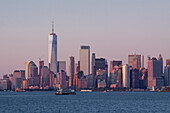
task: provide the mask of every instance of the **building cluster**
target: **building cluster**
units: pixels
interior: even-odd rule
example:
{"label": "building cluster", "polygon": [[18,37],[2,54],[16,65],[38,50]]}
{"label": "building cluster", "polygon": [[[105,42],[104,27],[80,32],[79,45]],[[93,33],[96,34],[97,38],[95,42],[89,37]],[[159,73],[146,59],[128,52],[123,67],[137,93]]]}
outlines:
{"label": "building cluster", "polygon": [[65,89],[69,88],[77,90],[86,89],[114,88],[126,88],[141,89],[156,88],[160,88],[164,86],[170,86],[170,59],[166,59],[166,65],[167,66],[163,67],[163,59],[160,53],[159,58],[151,57],[147,57],[146,67],[144,67],[144,56],[137,54],[128,55],[128,64],[123,64],[121,60],[116,60],[110,61],[110,65],[108,67],[108,61],[104,58],[100,58],[96,57],[95,53],[92,54],[90,58],[90,46],[82,45],[80,48],[80,58],[78,62],[75,62],[74,56],[69,56],[69,70],[67,74],[66,67],[66,61],[57,61],[57,36],[52,29],[52,33],[49,35],[48,62],[48,66],[44,66],[44,61],[40,59],[38,67],[33,61],[29,61],[25,62],[25,70],[15,70],[12,74],[3,76],[3,79],[0,79],[0,89],[5,90],[13,90],[21,88],[22,89]]}

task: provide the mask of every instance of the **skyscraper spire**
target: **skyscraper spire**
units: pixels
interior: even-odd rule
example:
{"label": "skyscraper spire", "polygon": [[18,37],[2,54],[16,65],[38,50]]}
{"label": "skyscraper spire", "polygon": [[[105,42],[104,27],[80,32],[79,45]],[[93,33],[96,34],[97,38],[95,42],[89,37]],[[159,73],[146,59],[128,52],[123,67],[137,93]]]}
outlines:
{"label": "skyscraper spire", "polygon": [[54,33],[54,20],[52,20],[52,33]]}

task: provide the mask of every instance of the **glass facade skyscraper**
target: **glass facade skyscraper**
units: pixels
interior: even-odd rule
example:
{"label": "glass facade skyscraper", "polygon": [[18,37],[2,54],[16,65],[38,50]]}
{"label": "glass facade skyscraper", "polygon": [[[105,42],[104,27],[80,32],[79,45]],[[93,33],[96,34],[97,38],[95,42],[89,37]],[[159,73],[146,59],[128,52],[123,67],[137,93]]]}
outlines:
{"label": "glass facade skyscraper", "polygon": [[54,32],[54,28],[52,24],[52,33],[49,35],[48,40],[48,59],[49,67],[50,71],[51,71],[55,74],[57,75],[57,36]]}

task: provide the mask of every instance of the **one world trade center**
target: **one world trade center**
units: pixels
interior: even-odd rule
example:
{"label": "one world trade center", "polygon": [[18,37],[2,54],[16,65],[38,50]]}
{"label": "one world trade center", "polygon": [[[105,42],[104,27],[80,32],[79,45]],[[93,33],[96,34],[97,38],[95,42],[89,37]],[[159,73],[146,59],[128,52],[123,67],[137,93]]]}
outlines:
{"label": "one world trade center", "polygon": [[52,23],[52,34],[51,32],[48,38],[48,59],[49,67],[50,71],[57,75],[57,36],[54,32],[54,23]]}

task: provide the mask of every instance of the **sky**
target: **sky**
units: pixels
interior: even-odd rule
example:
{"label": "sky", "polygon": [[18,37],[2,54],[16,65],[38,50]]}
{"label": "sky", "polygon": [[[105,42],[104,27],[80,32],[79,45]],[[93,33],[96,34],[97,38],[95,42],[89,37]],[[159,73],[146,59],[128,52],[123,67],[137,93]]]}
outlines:
{"label": "sky", "polygon": [[48,60],[48,35],[52,32],[51,24],[54,19],[55,32],[58,36],[58,61],[67,61],[67,71],[68,69],[69,56],[75,56],[75,62],[79,60],[80,45],[89,45],[91,53],[95,52],[97,57],[105,57],[109,63],[112,60],[123,60],[123,64],[128,63],[128,54],[141,54],[145,56],[145,61],[147,56],[156,57],[161,53],[163,57],[165,66],[165,59],[170,58],[170,0],[29,0],[25,1],[21,0],[1,0],[0,5],[0,79],[5,74],[13,73],[14,70],[19,69],[25,69],[25,61],[33,60],[38,65],[39,58],[45,60],[45,65],[48,65],[47,58]]}

